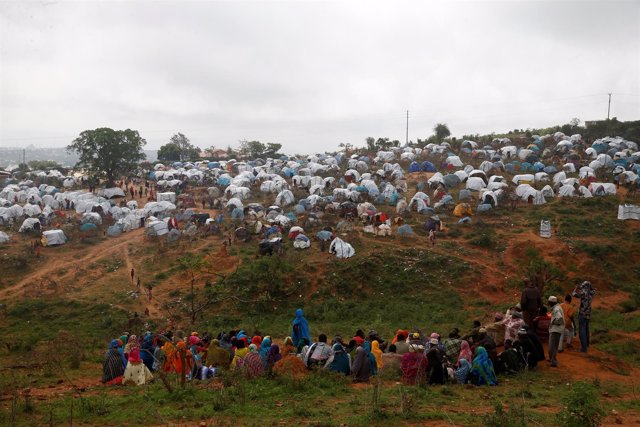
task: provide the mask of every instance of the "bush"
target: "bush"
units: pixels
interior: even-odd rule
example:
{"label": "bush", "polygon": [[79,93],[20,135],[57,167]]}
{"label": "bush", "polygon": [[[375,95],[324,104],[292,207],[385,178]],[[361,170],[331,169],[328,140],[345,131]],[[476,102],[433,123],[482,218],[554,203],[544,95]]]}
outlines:
{"label": "bush", "polygon": [[515,405],[510,407],[506,412],[500,402],[494,402],[494,412],[482,416],[483,425],[489,427],[519,427],[517,426],[525,427],[526,425],[524,413],[524,407],[521,405]]}
{"label": "bush", "polygon": [[562,410],[558,413],[557,417],[559,425],[567,427],[595,427],[601,425],[605,412],[599,402],[599,397],[596,392],[597,388],[596,385],[586,382],[576,382],[571,387],[570,391],[562,400],[563,406]]}

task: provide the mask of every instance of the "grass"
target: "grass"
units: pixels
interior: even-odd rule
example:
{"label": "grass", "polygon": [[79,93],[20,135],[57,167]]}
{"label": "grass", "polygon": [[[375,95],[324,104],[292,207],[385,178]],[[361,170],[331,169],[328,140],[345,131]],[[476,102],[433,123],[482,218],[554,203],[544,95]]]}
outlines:
{"label": "grass", "polygon": [[[499,425],[486,423],[488,419],[499,419],[493,408],[495,402],[505,402],[510,406],[505,410],[515,416],[523,416],[518,405],[525,405],[524,417],[527,423],[553,424],[556,414],[560,409],[557,404],[568,392],[570,385],[565,379],[554,373],[524,373],[516,377],[503,378],[502,386],[495,387],[469,388],[456,385],[436,386],[405,386],[393,381],[372,382],[360,387],[351,387],[344,376],[317,370],[306,378],[295,380],[285,378],[244,380],[232,374],[210,384],[193,383],[170,394],[157,382],[140,388],[126,387],[117,389],[119,393],[109,393],[110,388],[99,388],[94,391],[59,397],[47,402],[33,401],[27,413],[24,398],[18,396],[14,410],[5,408],[0,413],[0,423],[9,424],[12,413],[17,425],[52,424],[98,424],[119,425],[131,423],[131,414],[122,407],[136,408],[136,423],[161,424],[214,420],[216,425],[267,425],[304,422],[311,425],[379,425],[393,423],[422,423],[437,420],[458,425]],[[589,388],[597,395],[620,396],[619,386],[611,383],[602,383]],[[631,404],[622,400],[607,407],[622,410]]]}

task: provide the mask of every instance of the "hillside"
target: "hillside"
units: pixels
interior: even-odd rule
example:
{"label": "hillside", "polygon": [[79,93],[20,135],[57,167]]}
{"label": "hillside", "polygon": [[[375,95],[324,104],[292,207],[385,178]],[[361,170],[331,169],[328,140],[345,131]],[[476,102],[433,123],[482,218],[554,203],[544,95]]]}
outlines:
{"label": "hillside", "polygon": [[[248,413],[261,413],[260,424],[308,420],[312,424],[362,424],[394,420],[463,425],[482,423],[477,414],[493,413],[495,401],[514,407],[526,398],[527,418],[546,425],[553,420],[566,383],[581,380],[597,380],[599,396],[606,402],[608,423],[637,424],[640,420],[634,380],[640,369],[640,263],[640,222],[616,220],[618,203],[640,203],[640,197],[621,194],[591,199],[559,199],[541,206],[521,204],[513,211],[504,206],[473,216],[470,224],[459,224],[450,211],[439,212],[444,228],[432,248],[421,225],[427,217],[413,212],[404,217],[417,234],[409,237],[387,237],[364,234],[360,225],[339,235],[355,247],[356,256],[342,261],[321,250],[315,240],[309,250],[295,250],[287,240],[283,255],[257,256],[257,241],[235,242],[223,250],[223,235],[185,237],[173,243],[146,237],[140,229],[112,238],[103,235],[85,236],[76,230],[67,245],[43,248],[40,258],[35,258],[29,247],[32,238],[19,235],[1,250],[0,300],[5,306],[0,322],[0,356],[3,421],[21,424],[68,423],[71,416],[90,424],[131,422],[116,408],[139,407],[138,419],[162,425],[216,419],[216,424],[257,423]],[[304,308],[313,336],[321,332],[349,337],[357,329],[374,329],[389,339],[399,327],[446,334],[454,326],[466,331],[474,320],[491,321],[495,312],[503,312],[519,300],[522,277],[546,273],[558,277],[548,285],[544,295],[569,293],[576,278],[591,280],[598,292],[594,305],[592,328],[594,350],[586,356],[570,350],[559,356],[561,369],[553,371],[546,367],[505,381],[499,388],[478,391],[464,387],[405,388],[392,378],[383,378],[382,385],[354,386],[325,375],[314,375],[298,382],[260,380],[250,385],[231,377],[209,385],[191,385],[181,393],[168,395],[159,381],[143,389],[125,388],[109,389],[99,384],[102,357],[110,340],[124,330],[141,335],[146,330],[222,331],[237,328],[269,334],[279,341],[289,334],[295,308]],[[221,283],[215,302],[191,324],[188,310],[175,301],[187,301],[191,282],[178,261],[184,257],[202,257],[205,266],[196,275],[200,297],[206,281]],[[545,240],[537,235],[541,219],[551,220],[553,237]],[[408,174],[409,197],[429,174]],[[143,286],[138,294],[128,275],[133,267]],[[151,302],[144,291],[149,283],[153,287]],[[304,227],[311,237],[321,228]],[[233,230],[231,220],[226,218],[222,227]],[[393,207],[382,207],[393,217]],[[260,197],[246,201],[265,203]]]}

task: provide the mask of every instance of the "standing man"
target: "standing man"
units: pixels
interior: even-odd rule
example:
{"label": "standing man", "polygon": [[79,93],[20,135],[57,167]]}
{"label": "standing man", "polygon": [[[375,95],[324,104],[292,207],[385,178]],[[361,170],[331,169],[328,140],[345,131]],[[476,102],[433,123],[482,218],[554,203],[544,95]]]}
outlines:
{"label": "standing man", "polygon": [[556,296],[550,296],[548,300],[549,305],[552,309],[552,313],[551,320],[549,324],[549,351],[550,367],[557,367],[557,355],[560,341],[564,332],[565,324],[564,315],[562,309],[558,303]]}
{"label": "standing man", "polygon": [[578,333],[581,345],[581,352],[587,352],[590,340],[590,332],[589,328],[591,311],[592,300],[596,292],[589,281],[584,281],[581,285],[576,285],[572,294],[575,297],[580,298],[580,303],[578,315]]}
{"label": "standing man", "polygon": [[131,284],[133,287],[134,283],[135,272],[134,268],[131,268],[130,274],[131,280]]}
{"label": "standing man", "polygon": [[565,328],[563,336],[562,335],[559,348],[559,352],[563,352],[565,337],[566,339],[566,346],[571,348],[571,342],[574,335],[574,319],[575,309],[572,303],[572,299],[571,294],[567,294],[564,299],[564,303],[560,304],[561,308],[562,308],[565,320]]}
{"label": "standing man", "polygon": [[538,314],[539,310],[542,305],[540,291],[527,277],[524,280],[525,287],[522,293],[520,302],[524,323],[530,328],[533,324],[533,320]]}

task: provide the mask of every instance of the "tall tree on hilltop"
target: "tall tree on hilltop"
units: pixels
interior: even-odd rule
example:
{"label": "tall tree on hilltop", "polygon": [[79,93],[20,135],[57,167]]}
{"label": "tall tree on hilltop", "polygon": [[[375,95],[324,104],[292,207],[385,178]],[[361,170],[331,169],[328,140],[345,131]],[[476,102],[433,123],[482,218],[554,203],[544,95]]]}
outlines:
{"label": "tall tree on hilltop", "polygon": [[80,156],[76,167],[85,168],[92,176],[101,176],[107,179],[107,186],[113,186],[116,179],[135,171],[139,162],[147,158],[142,150],[147,141],[139,135],[138,131],[129,129],[123,130],[115,130],[108,128],[99,128],[94,130],[83,131],[66,149],[70,152],[75,152]]}
{"label": "tall tree on hilltop", "polygon": [[191,144],[189,139],[182,133],[178,133],[173,135],[168,143],[160,147],[158,154],[158,159],[161,161],[184,161],[195,160],[199,157],[200,149],[192,144]]}
{"label": "tall tree on hilltop", "polygon": [[433,130],[437,139],[438,142],[442,142],[443,139],[449,136],[450,136],[451,133],[448,127],[445,123],[438,123],[434,126]]}

